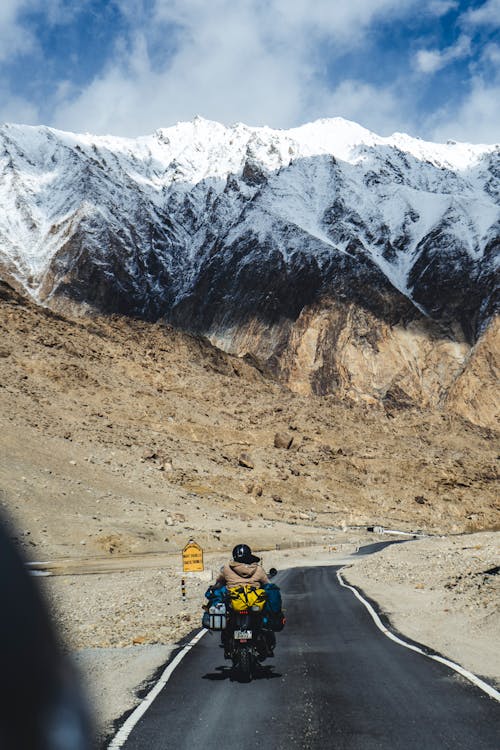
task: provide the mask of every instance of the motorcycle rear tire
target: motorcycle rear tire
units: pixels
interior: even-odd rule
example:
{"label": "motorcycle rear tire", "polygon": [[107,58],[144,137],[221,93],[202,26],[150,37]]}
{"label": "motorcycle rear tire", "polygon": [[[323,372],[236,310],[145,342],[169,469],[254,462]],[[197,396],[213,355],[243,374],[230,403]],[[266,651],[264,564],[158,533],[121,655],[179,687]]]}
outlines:
{"label": "motorcycle rear tire", "polygon": [[248,647],[244,647],[238,650],[237,661],[237,669],[242,681],[246,682],[250,682],[252,679],[252,655],[251,651]]}

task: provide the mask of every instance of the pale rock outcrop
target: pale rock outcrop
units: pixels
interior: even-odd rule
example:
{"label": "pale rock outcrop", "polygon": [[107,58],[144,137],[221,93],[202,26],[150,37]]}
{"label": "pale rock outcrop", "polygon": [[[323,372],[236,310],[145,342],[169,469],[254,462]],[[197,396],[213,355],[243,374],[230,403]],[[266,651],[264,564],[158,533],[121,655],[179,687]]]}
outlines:
{"label": "pale rock outcrop", "polygon": [[334,393],[341,397],[360,402],[373,403],[394,397],[395,388],[398,394],[396,401],[430,408],[440,406],[446,394],[467,363],[470,347],[458,330],[450,331],[421,315],[407,323],[403,321],[391,325],[355,305],[340,305],[333,301],[305,308],[294,323],[285,322],[270,329],[255,319],[235,331],[233,338],[227,335],[223,343],[215,336],[214,342],[241,356],[249,349],[275,371],[277,375],[291,390],[304,395],[312,393],[323,395]]}
{"label": "pale rock outcrop", "polygon": [[461,415],[472,422],[498,430],[500,425],[500,318],[496,317],[490,324],[481,338],[471,351],[464,365],[463,370],[456,379],[450,389],[446,399],[446,409]]}

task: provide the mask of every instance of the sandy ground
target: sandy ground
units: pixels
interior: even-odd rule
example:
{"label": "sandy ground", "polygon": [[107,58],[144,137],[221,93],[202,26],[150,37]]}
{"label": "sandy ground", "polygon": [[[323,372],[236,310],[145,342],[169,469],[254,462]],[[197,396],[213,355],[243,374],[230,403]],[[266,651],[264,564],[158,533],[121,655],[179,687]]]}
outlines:
{"label": "sandy ground", "polygon": [[[263,551],[263,561],[267,568],[274,566],[280,569],[305,565],[328,564],[343,565],[344,579],[360,588],[377,603],[397,631],[443,654],[495,685],[500,687],[500,663],[498,638],[500,623],[498,567],[500,555],[500,534],[489,532],[443,538],[434,537],[393,545],[367,557],[354,554],[358,547],[378,541],[389,541],[387,536],[347,530],[331,537],[328,544],[276,551]],[[174,564],[165,562],[161,568],[140,567],[109,573],[59,575],[41,580],[86,683],[101,742],[112,735],[114,722],[140,702],[138,695],[150,685],[153,676],[166,662],[177,642],[200,625],[201,606],[207,581],[186,577],[186,601],[182,600],[179,573]],[[216,555],[208,555],[209,570],[215,571],[223,559]]]}

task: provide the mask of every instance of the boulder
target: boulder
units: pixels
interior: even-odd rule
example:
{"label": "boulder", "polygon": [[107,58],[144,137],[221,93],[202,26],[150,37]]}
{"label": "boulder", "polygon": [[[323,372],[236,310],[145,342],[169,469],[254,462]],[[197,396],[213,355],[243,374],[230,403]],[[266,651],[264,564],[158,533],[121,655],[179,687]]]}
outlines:
{"label": "boulder", "polygon": [[279,448],[290,449],[292,446],[294,437],[285,433],[276,433],[274,437],[274,447]]}
{"label": "boulder", "polygon": [[242,452],[239,457],[238,461],[239,465],[245,468],[252,469],[254,469],[254,463],[250,455],[246,452]]}

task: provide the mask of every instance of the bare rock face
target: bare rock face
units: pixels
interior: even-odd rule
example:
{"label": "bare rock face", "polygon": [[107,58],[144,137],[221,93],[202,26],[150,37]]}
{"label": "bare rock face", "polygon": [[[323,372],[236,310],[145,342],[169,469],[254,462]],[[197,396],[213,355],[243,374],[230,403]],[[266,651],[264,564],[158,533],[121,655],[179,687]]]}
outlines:
{"label": "bare rock face", "polygon": [[472,422],[497,430],[500,423],[500,404],[499,393],[500,371],[500,317],[492,321],[479,341],[465,360],[463,369],[453,383],[447,395],[445,404],[447,409],[464,417]]}
{"label": "bare rock face", "polygon": [[459,329],[454,331],[445,328],[421,315],[407,321],[403,319],[392,325],[353,304],[340,305],[334,301],[325,302],[305,309],[293,324],[277,325],[270,329],[255,319],[236,331],[233,339],[226,338],[224,346],[240,355],[251,347],[256,355],[272,366],[278,377],[297,393],[324,395],[330,393],[358,402],[373,403],[392,397],[397,389],[399,402],[432,408],[441,405],[442,399],[466,366],[470,349]]}

